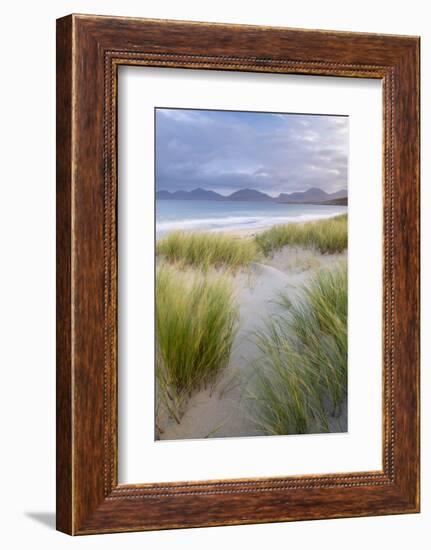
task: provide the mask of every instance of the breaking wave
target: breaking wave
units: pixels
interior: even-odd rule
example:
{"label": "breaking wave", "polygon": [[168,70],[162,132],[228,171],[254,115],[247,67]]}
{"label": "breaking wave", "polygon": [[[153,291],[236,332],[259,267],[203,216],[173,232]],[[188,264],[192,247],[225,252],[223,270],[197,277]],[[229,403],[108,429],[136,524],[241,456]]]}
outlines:
{"label": "breaking wave", "polygon": [[333,217],[343,212],[315,212],[315,213],[291,215],[267,216],[228,216],[169,220],[163,221],[158,221],[156,225],[156,232],[159,236],[175,230],[194,231],[228,231],[254,229],[280,224],[293,223],[298,223]]}

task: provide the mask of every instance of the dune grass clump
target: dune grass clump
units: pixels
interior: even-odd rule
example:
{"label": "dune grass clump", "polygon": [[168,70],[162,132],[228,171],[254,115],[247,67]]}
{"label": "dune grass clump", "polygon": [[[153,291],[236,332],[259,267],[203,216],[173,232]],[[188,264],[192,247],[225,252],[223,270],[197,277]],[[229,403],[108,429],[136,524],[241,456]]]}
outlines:
{"label": "dune grass clump", "polygon": [[177,262],[194,267],[206,269],[210,267],[223,267],[233,270],[248,266],[256,257],[257,247],[253,239],[242,239],[226,234],[203,232],[188,232],[176,231],[169,234],[157,242],[156,253],[170,263]]}
{"label": "dune grass clump", "polygon": [[255,236],[255,240],[258,247],[266,256],[287,245],[318,249],[322,253],[334,253],[341,252],[347,248],[348,239],[347,230],[347,215],[341,215],[332,218],[316,221],[304,223],[292,223],[284,225],[277,225]]}
{"label": "dune grass clump", "polygon": [[256,372],[256,386],[253,396],[255,420],[259,428],[270,435],[295,434],[329,431],[328,414],[335,416],[340,415],[340,407],[347,396],[347,265],[343,264],[332,270],[323,270],[317,273],[309,285],[304,288],[301,297],[293,304],[283,295],[280,302],[285,312],[269,323],[265,329],[257,334],[257,344],[263,353],[263,357]]}
{"label": "dune grass clump", "polygon": [[157,268],[156,279],[156,373],[159,394],[170,414],[179,422],[183,402],[195,390],[215,382],[220,372],[228,363],[232,345],[236,332],[238,314],[230,279],[225,275],[180,270],[171,265],[162,265]]}

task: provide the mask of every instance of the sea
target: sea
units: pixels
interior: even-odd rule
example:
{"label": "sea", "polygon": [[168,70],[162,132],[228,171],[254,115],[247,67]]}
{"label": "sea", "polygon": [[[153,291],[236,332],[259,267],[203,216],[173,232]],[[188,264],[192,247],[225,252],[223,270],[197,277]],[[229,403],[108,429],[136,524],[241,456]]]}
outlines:
{"label": "sea", "polygon": [[291,204],[261,201],[257,202],[245,201],[217,201],[195,200],[157,200],[156,205],[156,237],[158,238],[172,231],[178,230],[189,231],[222,231],[251,230],[279,224],[304,222],[332,217],[347,212],[347,206],[300,204]]}

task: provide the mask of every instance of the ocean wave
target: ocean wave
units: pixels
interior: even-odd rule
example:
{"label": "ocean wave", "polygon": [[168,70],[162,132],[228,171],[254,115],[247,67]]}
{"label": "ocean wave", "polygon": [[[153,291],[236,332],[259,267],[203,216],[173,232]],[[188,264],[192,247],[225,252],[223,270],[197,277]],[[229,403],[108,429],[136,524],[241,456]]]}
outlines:
{"label": "ocean wave", "polygon": [[214,217],[203,218],[181,219],[156,222],[156,230],[157,234],[164,234],[171,231],[180,230],[190,231],[195,230],[218,231],[228,231],[242,229],[250,229],[288,223],[298,223],[329,218],[339,215],[344,212],[339,212],[323,213],[315,212],[315,213],[291,215],[289,216],[236,216]]}

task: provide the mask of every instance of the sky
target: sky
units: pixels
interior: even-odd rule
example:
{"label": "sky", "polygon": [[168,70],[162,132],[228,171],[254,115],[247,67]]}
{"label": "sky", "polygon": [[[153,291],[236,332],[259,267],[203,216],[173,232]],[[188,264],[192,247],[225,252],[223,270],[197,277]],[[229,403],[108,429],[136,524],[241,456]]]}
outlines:
{"label": "sky", "polygon": [[329,193],[347,188],[348,146],[348,117],[332,116],[199,110],[156,108],[156,189],[169,191],[190,190],[200,187],[226,195],[243,188],[253,188],[273,196],[318,187]]}

